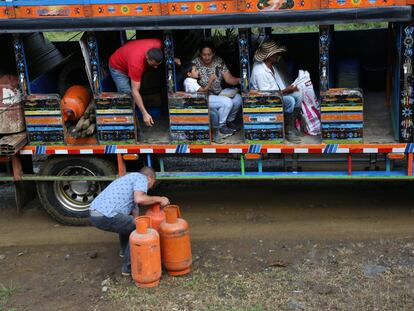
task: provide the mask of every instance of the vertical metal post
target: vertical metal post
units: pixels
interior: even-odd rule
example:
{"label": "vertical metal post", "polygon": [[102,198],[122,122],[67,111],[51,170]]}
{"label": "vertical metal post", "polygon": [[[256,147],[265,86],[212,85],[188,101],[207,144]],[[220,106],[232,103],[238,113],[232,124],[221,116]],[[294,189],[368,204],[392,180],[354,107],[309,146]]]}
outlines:
{"label": "vertical metal post", "polygon": [[413,86],[414,88],[413,70],[412,65],[414,56],[413,49],[414,41],[413,43],[414,24],[403,24],[401,40],[401,57],[401,65],[399,69],[400,73],[400,95],[399,103],[400,101],[399,114],[399,136],[401,142],[413,142],[413,111],[414,93]]}
{"label": "vertical metal post", "polygon": [[147,154],[147,165],[148,167],[152,167],[151,154]]}
{"label": "vertical metal post", "polygon": [[125,162],[123,158],[122,154],[117,154],[117,159],[118,171],[118,175],[120,176],[124,176],[126,173],[126,167]]}
{"label": "vertical metal post", "polygon": [[248,93],[249,89],[250,68],[249,45],[250,40],[249,39],[249,29],[239,29],[238,33],[239,35],[239,51],[240,67],[241,89],[242,93]]}
{"label": "vertical metal post", "polygon": [[320,92],[323,92],[327,90],[332,87],[331,82],[332,77],[331,76],[331,62],[330,58],[331,52],[331,42],[334,29],[333,25],[320,25],[319,28],[319,63],[320,85]]}
{"label": "vertical metal post", "polygon": [[13,37],[13,46],[15,55],[17,70],[17,74],[19,81],[20,90],[24,96],[30,95],[31,91],[30,90],[30,84],[27,65],[25,56],[24,45],[20,35],[16,33]]}
{"label": "vertical metal post", "polygon": [[261,173],[263,172],[263,167],[262,158],[261,156],[258,160],[258,172]]}
{"label": "vertical metal post", "polygon": [[387,155],[386,158],[386,172],[390,172],[391,170],[391,161],[388,157]]}
{"label": "vertical metal post", "polygon": [[93,94],[97,95],[102,92],[101,85],[101,81],[100,66],[98,48],[98,43],[94,32],[87,32],[86,41],[87,39],[87,45],[89,60],[89,64],[91,72],[92,84]]}
{"label": "vertical metal post", "polygon": [[347,159],[348,159],[347,164],[348,162],[348,174],[349,176],[352,175],[352,155],[350,154],[348,154]]}
{"label": "vertical metal post", "polygon": [[240,157],[240,161],[241,175],[244,176],[245,174],[245,167],[244,158],[244,154],[241,154]]}
{"label": "vertical metal post", "polygon": [[407,174],[408,176],[412,176],[413,174],[413,153],[408,153],[408,158],[407,162],[408,160],[407,167]]}
{"label": "vertical metal post", "polygon": [[161,173],[164,173],[165,171],[164,161],[163,158],[159,158],[160,170]]}
{"label": "vertical metal post", "polygon": [[172,93],[176,92],[177,88],[176,81],[176,75],[174,59],[174,48],[172,32],[170,31],[165,31],[164,34],[164,46],[165,62],[167,81],[167,90],[168,94],[172,94]]}
{"label": "vertical metal post", "polygon": [[121,45],[124,45],[128,41],[126,32],[125,30],[121,30],[120,33],[120,39]]}

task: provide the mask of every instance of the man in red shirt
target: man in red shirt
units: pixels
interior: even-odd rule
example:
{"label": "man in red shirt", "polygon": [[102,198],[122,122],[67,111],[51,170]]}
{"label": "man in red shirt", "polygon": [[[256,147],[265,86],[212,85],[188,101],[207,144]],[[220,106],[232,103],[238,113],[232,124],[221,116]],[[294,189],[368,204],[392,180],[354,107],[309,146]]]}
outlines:
{"label": "man in red shirt", "polygon": [[142,114],[144,123],[148,126],[152,126],[154,122],[151,115],[147,111],[145,107],[140,93],[141,79],[143,72],[150,67],[157,68],[162,62],[163,58],[163,54],[161,49],[162,43],[160,39],[142,39],[130,41],[115,51],[109,59],[109,67],[111,75],[116,85],[118,92],[131,93],[135,102]]}

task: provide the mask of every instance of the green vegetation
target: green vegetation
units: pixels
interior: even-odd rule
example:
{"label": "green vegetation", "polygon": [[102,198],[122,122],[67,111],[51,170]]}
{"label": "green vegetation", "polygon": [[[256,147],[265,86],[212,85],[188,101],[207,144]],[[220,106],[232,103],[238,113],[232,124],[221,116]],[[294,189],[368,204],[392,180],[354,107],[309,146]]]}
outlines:
{"label": "green vegetation", "polygon": [[12,282],[9,282],[11,283],[7,286],[1,283],[0,284],[0,311],[11,311],[15,309],[13,309],[7,308],[6,310],[5,303],[6,303],[8,298],[15,292],[17,291],[17,287],[14,286]]}

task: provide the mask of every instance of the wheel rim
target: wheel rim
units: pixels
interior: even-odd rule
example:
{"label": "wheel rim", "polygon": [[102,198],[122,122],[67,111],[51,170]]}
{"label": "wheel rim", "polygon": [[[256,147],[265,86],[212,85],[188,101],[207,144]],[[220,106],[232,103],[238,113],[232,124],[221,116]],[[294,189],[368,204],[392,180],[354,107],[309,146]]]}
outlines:
{"label": "wheel rim", "polygon": [[[54,191],[59,202],[66,208],[72,211],[80,212],[88,210],[93,199],[100,193],[101,189],[100,183],[96,181],[63,181],[61,182],[54,182]],[[60,176],[97,176],[90,170],[82,166],[70,166],[61,170],[57,175]]]}

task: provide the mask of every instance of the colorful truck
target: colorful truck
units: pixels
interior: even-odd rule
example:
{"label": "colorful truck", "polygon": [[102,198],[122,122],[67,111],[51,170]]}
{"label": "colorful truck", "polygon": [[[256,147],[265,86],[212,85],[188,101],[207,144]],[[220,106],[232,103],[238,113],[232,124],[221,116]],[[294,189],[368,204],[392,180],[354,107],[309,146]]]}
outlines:
{"label": "colorful truck", "polygon": [[[36,189],[42,205],[57,221],[72,225],[86,225],[89,205],[110,180],[146,165],[154,167],[159,180],[357,180],[413,180],[413,40],[412,1],[398,0],[320,0],[237,0],[167,1],[107,0],[1,0],[0,5],[0,37],[2,41],[0,64],[0,159],[4,169],[0,182],[15,182],[17,207],[21,209]],[[252,92],[249,81],[254,49],[264,38],[271,38],[287,46],[287,69],[293,76],[300,69],[308,70],[315,90],[320,124],[320,135],[304,136],[301,144],[290,144],[284,138],[282,96],[277,92]],[[240,118],[242,130],[221,144],[212,143],[210,117],[207,96],[183,93],[174,56],[190,60],[195,56],[197,44],[204,39],[214,40],[221,46],[219,50],[234,75],[240,76],[243,107]],[[155,120],[155,126],[149,129],[142,125],[130,95],[116,92],[107,69],[108,58],[113,51],[128,40],[132,32],[132,38],[158,37],[162,39],[165,58],[164,69],[148,73],[145,100]],[[82,117],[85,124],[63,118],[61,101],[67,89],[74,85],[83,85],[91,91],[89,110]],[[48,41],[49,33],[62,33],[79,32],[79,39],[65,42]]]}

